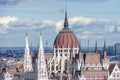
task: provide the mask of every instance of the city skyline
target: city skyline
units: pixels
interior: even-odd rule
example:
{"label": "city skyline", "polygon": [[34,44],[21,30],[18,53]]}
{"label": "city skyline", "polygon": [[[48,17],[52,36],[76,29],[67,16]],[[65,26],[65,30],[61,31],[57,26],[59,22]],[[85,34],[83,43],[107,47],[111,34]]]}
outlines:
{"label": "city skyline", "polygon": [[107,45],[112,45],[118,42],[120,42],[119,40],[120,36],[120,15],[119,17],[120,12],[119,8],[120,8],[119,4],[120,2],[119,0],[75,0],[77,1],[71,0],[55,0],[51,1],[47,0],[25,0],[27,1],[22,0],[18,1],[19,0],[3,0],[1,1],[0,2],[0,46],[8,46],[14,47],[25,46],[25,34],[28,33],[29,40],[30,41],[28,42],[33,44],[33,46],[37,46],[39,39],[40,32],[44,33],[43,34],[43,40],[44,46],[45,48],[46,39],[48,42],[48,46],[52,47],[55,38],[58,33],[63,27],[64,18],[65,4],[67,4],[68,19],[69,25],[71,29],[76,35],[78,39],[81,39],[82,47],[87,46],[88,38],[90,41],[90,46],[94,47],[96,39],[98,40],[98,46],[103,46],[104,44],[104,38],[106,39],[107,43]]}

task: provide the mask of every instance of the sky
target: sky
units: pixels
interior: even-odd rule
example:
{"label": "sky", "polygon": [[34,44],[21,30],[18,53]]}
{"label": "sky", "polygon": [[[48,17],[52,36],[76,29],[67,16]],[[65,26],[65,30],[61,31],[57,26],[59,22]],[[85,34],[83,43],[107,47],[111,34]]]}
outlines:
{"label": "sky", "polygon": [[97,39],[98,43],[98,46],[103,46],[104,40],[105,39],[107,43],[107,45],[113,45],[116,43],[120,43],[120,0],[0,0],[0,47],[24,47],[25,45],[25,34],[28,33],[29,40],[29,44],[33,43],[33,46],[37,46],[39,42],[40,31],[43,35],[43,42],[45,47],[46,45],[46,40],[48,43],[47,47],[52,47],[56,36],[63,27],[65,7],[65,5],[67,5],[67,9],[68,17],[69,27],[74,33],[77,36],[78,40],[81,40],[81,45],[86,48],[88,40],[89,39],[90,44],[91,48],[95,46],[95,42]]}

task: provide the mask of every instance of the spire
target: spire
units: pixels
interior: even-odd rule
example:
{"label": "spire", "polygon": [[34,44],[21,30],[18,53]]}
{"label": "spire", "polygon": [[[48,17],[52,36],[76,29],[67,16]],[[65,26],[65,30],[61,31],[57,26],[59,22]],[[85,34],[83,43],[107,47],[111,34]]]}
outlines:
{"label": "spire", "polygon": [[64,28],[68,28],[68,23],[67,14],[67,10],[65,6],[65,19],[64,24]]}
{"label": "spire", "polygon": [[106,50],[106,40],[104,40],[104,53]]}
{"label": "spire", "polygon": [[95,48],[95,53],[99,52],[98,51],[97,45],[97,41],[96,39]]}
{"label": "spire", "polygon": [[40,40],[39,44],[38,57],[38,79],[36,80],[48,80],[48,76],[46,63],[44,53],[44,51],[42,39],[42,33],[40,33]]}
{"label": "spire", "polygon": [[43,49],[42,37],[42,33],[40,33],[40,38],[39,45],[39,49]]}
{"label": "spire", "polygon": [[26,32],[26,41],[25,48],[24,61],[24,65],[23,69],[24,67],[24,72],[29,72],[33,71],[32,62],[32,61],[29,48],[28,41],[28,36]]}
{"label": "spire", "polygon": [[29,47],[28,40],[28,36],[26,32],[26,44],[25,48],[28,49]]}

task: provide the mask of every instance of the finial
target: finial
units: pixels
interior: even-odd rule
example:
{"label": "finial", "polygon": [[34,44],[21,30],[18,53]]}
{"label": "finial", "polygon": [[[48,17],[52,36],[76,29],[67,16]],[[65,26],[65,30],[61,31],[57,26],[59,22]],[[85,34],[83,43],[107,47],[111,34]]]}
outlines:
{"label": "finial", "polygon": [[95,53],[97,53],[98,50],[97,45],[97,41],[96,39],[95,49]]}
{"label": "finial", "polygon": [[27,36],[28,36],[27,32],[26,35]]}
{"label": "finial", "polygon": [[106,51],[106,40],[104,38],[104,51]]}
{"label": "finial", "polygon": [[42,32],[40,32],[40,36],[42,36]]}
{"label": "finial", "polygon": [[67,15],[67,6],[65,4],[65,17],[64,28],[68,28],[68,24]]}

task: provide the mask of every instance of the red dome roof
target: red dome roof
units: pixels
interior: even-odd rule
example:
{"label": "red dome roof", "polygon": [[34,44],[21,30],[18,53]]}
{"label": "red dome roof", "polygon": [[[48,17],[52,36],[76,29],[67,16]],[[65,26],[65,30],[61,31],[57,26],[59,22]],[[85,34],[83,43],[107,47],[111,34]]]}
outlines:
{"label": "red dome roof", "polygon": [[71,47],[77,48],[79,46],[77,38],[72,31],[68,28],[64,28],[62,29],[64,30],[60,31],[55,40],[54,43],[55,48],[60,47],[58,48],[62,48],[64,45],[64,48],[68,48],[69,45],[69,48],[73,48]]}
{"label": "red dome roof", "polygon": [[72,47],[77,48],[79,46],[77,38],[71,30],[69,29],[68,25],[67,14],[67,10],[65,13],[65,18],[64,27],[62,31],[60,31],[56,38],[54,42],[54,47],[57,48],[57,47],[61,48],[65,47],[63,48],[68,48],[69,45],[69,48],[74,48]]}
{"label": "red dome roof", "polygon": [[56,38],[54,42],[54,46],[55,48],[59,47],[60,48],[65,47],[63,48],[68,48],[69,45],[69,48],[74,48],[72,47],[77,48],[79,46],[77,38],[71,30],[69,29],[68,25],[67,14],[67,10],[65,13],[65,18],[64,27],[62,31],[60,31]]}

